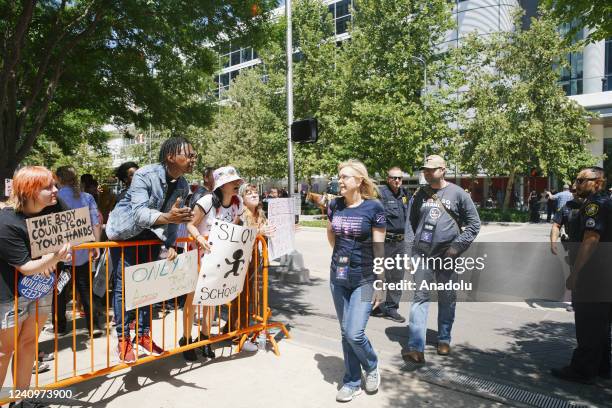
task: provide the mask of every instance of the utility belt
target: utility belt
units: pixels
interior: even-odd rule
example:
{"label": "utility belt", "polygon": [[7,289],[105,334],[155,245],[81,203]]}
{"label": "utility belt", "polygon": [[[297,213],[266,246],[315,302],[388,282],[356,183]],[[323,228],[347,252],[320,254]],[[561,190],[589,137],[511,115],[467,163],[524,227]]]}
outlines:
{"label": "utility belt", "polygon": [[402,233],[391,233],[387,232],[385,238],[385,242],[400,242],[404,241],[404,239],[405,235]]}

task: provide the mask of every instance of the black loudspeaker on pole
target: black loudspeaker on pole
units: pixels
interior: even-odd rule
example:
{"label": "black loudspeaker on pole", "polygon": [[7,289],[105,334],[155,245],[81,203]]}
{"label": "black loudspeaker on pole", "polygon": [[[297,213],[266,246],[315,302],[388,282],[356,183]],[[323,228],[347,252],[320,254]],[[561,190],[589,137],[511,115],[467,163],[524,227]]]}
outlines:
{"label": "black loudspeaker on pole", "polygon": [[311,118],[298,121],[294,121],[291,126],[291,138],[293,142],[298,143],[313,143],[317,141],[318,135],[318,123],[316,118]]}

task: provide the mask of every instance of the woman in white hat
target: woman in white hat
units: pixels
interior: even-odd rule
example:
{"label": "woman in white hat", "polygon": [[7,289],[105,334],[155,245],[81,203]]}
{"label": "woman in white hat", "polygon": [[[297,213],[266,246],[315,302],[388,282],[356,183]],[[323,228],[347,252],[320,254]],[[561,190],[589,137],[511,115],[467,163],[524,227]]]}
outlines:
{"label": "woman in white hat", "polygon": [[[213,192],[202,196],[196,203],[194,207],[194,216],[192,220],[187,226],[188,231],[205,253],[210,252],[210,247],[205,239],[216,219],[231,223],[240,224],[244,210],[242,198],[238,195],[239,187],[244,182],[234,167],[230,166],[217,168],[213,173],[214,183]],[[190,338],[193,318],[193,292],[187,296],[183,313],[183,322],[184,332],[179,344],[186,345],[196,340]],[[210,326],[210,318],[214,308],[203,306],[202,311],[202,332],[199,339],[207,339]],[[198,360],[194,349],[183,352],[185,359],[191,361]],[[209,346],[205,346],[201,349],[205,357],[214,358],[214,353]]]}

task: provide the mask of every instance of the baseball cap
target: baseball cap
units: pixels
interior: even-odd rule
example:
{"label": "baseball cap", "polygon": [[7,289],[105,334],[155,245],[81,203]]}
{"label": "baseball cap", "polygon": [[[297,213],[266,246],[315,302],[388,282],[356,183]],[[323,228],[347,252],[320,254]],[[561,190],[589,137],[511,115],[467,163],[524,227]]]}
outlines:
{"label": "baseball cap", "polygon": [[431,155],[427,157],[423,166],[421,166],[421,170],[427,168],[427,169],[446,168],[446,164],[444,160],[441,156],[437,155]]}

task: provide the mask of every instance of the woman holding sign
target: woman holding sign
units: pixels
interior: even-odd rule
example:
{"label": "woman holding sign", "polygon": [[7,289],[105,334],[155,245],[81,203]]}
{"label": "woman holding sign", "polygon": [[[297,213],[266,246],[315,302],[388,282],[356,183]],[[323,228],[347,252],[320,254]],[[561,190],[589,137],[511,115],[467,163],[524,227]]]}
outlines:
{"label": "woman holding sign", "polygon": [[[94,198],[91,194],[80,191],[80,182],[75,169],[71,166],[61,166],[56,170],[59,186],[58,196],[69,209],[73,209],[85,207],[89,209],[90,217],[93,228],[93,233],[96,241],[101,241],[101,227],[98,217],[98,208]],[[97,311],[95,298],[90,299],[90,270],[88,250],[76,250],[74,263],[75,283],[84,311],[88,329],[93,326],[92,335],[101,335],[105,329],[105,318],[101,307]],[[67,325],[65,313],[66,312],[67,290],[63,290],[57,297],[57,315],[58,333],[66,332]],[[62,267],[68,274],[72,274],[73,268],[72,263],[67,263]],[[92,260],[100,258],[100,250],[96,248],[92,252]]]}
{"label": "woman holding sign", "polygon": [[366,167],[360,161],[350,160],[339,164],[339,184],[341,197],[332,200],[328,208],[328,219],[327,234],[328,240],[333,249],[330,272],[330,283],[333,299],[341,329],[345,368],[343,384],[336,397],[337,402],[348,402],[361,393],[361,368],[366,372],[364,388],[368,394],[377,392],[380,381],[377,356],[364,331],[374,302],[376,307],[384,298],[384,294],[373,289],[373,282],[377,279],[384,279],[384,273],[378,276],[373,273],[373,258],[384,256],[384,244],[386,224],[383,205],[376,198],[376,187],[368,175]]}
{"label": "woman holding sign", "polygon": [[[19,170],[15,175],[13,181],[13,188],[8,207],[0,210],[0,384],[3,384],[11,358],[16,349],[17,376],[12,380],[18,389],[25,389],[29,387],[35,358],[36,336],[36,311],[38,307],[38,332],[42,329],[50,311],[55,273],[57,263],[70,261],[71,257],[70,245],[66,244],[56,252],[44,255],[36,260],[31,259],[30,239],[25,219],[62,211],[57,199],[57,191],[53,175],[48,169],[38,166],[27,166]],[[17,318],[14,317],[17,308]],[[15,344],[15,330],[17,337]]]}
{"label": "woman holding sign", "polygon": [[[241,224],[241,217],[244,211],[242,199],[238,194],[239,188],[243,181],[234,167],[228,166],[216,169],[213,173],[214,183],[214,192],[205,195],[199,199],[194,207],[194,218],[187,226],[189,232],[194,238],[204,253],[210,252],[210,247],[206,239],[215,220],[220,220],[231,223]],[[191,335],[190,330],[192,323],[193,314],[191,309],[193,301],[194,293],[187,295],[183,317],[184,326],[184,336],[181,340],[184,344]],[[210,317],[213,311],[211,307],[203,306],[202,332],[201,336],[206,340],[210,325]],[[247,351],[257,351],[257,346],[248,341],[243,348]],[[213,358],[214,354],[209,346],[204,346],[203,352],[205,356]],[[187,361],[195,357],[195,353],[183,352]],[[237,313],[232,311],[232,321]]]}

